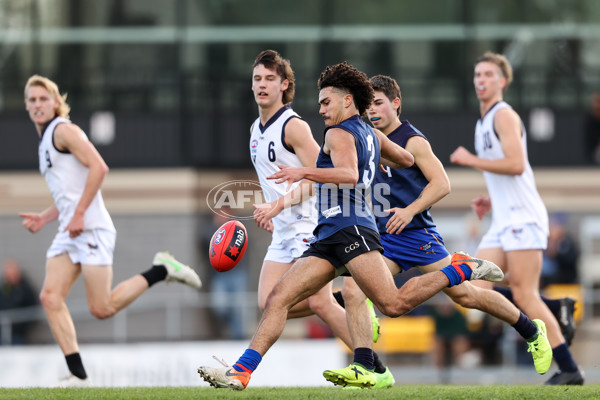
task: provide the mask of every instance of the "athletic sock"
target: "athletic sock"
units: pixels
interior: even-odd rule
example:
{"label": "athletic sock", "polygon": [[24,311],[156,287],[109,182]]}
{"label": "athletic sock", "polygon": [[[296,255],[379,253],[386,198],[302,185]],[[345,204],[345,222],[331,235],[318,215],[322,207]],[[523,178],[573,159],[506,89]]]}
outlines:
{"label": "athletic sock", "polygon": [[560,371],[565,372],[574,372],[578,370],[577,365],[573,359],[568,347],[566,343],[562,343],[562,344],[553,349],[553,356],[559,367]]}
{"label": "athletic sock", "polygon": [[341,291],[335,291],[337,292],[333,292],[333,295],[338,304],[343,308],[345,308],[345,302]]}
{"label": "athletic sock", "polygon": [[536,325],[521,311],[518,321],[512,325],[515,329],[522,337],[528,341],[532,341],[536,339],[538,334],[538,329]]}
{"label": "athletic sock", "polygon": [[[541,296],[542,301],[543,301],[554,315],[558,316],[560,312],[561,303],[560,305],[560,299],[550,299],[544,296]],[[515,304],[512,292],[510,288],[504,287],[494,286],[493,289],[501,294],[514,304]]]}
{"label": "athletic sock", "polygon": [[374,370],[374,353],[372,349],[368,348],[356,348],[354,351],[354,358],[353,362],[362,366],[366,369],[372,371]]}
{"label": "athletic sock", "polygon": [[80,353],[73,353],[65,356],[67,364],[69,370],[72,374],[80,379],[86,379],[87,375],[81,360]]}
{"label": "athletic sock", "polygon": [[262,359],[262,355],[253,349],[247,348],[244,353],[233,366],[234,369],[239,372],[253,372],[258,366]]}
{"label": "athletic sock", "polygon": [[459,284],[471,278],[472,272],[471,268],[465,264],[451,264],[441,269],[441,272],[446,275],[450,283],[447,287],[451,287]]}
{"label": "athletic sock", "polygon": [[148,270],[140,274],[147,280],[149,287],[150,287],[154,284],[161,281],[166,279],[167,274],[167,270],[165,266],[161,265],[155,265]]}
{"label": "athletic sock", "polygon": [[379,357],[376,352],[373,351],[374,363],[374,372],[381,374],[385,372],[386,371],[386,367],[384,365],[381,361]]}
{"label": "athletic sock", "polygon": [[506,287],[496,286],[494,286],[493,289],[504,296],[505,297],[515,305],[514,300],[511,289]]}
{"label": "athletic sock", "polygon": [[558,319],[559,317],[561,305],[560,303],[560,299],[549,299],[543,296],[541,296],[542,300],[547,306],[550,310],[557,318]]}

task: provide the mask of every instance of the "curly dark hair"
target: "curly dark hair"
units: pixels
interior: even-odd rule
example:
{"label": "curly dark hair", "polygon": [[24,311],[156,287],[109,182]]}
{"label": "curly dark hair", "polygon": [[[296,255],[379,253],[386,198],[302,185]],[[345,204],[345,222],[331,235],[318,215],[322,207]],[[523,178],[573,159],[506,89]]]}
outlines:
{"label": "curly dark hair", "polygon": [[365,115],[366,111],[374,99],[374,92],[370,81],[367,75],[345,62],[329,66],[322,72],[318,81],[318,90],[328,87],[332,87],[346,92],[352,95],[354,103],[361,116]]}
{"label": "curly dark hair", "polygon": [[283,99],[282,97],[283,104],[290,104],[294,98],[295,92],[295,76],[289,60],[285,59],[275,50],[268,49],[259,53],[254,62],[252,68],[254,69],[257,65],[261,64],[270,69],[275,70],[280,77],[282,81],[287,79],[289,83],[287,88],[283,93]]}

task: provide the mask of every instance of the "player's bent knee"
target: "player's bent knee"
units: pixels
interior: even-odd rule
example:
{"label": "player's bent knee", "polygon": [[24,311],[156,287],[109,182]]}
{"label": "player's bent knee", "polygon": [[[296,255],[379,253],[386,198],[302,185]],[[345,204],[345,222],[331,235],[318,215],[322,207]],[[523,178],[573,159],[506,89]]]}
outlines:
{"label": "player's bent knee", "polygon": [[529,304],[536,301],[536,300],[541,301],[539,294],[534,291],[526,290],[517,290],[513,289],[512,291],[515,304],[520,308]]}
{"label": "player's bent knee", "polygon": [[322,297],[312,295],[307,299],[309,308],[314,314],[319,315],[327,311],[329,307],[334,306],[334,302]]}
{"label": "player's bent knee", "polygon": [[102,320],[102,319],[106,319],[111,317],[115,314],[115,310],[111,307],[107,306],[100,306],[92,304],[90,304],[89,309],[91,314],[96,318]]}
{"label": "player's bent knee", "polygon": [[268,296],[267,296],[263,310],[263,312],[268,310],[269,308],[278,307],[283,307],[285,303],[284,301],[284,297],[280,294],[276,287],[274,288]]}
{"label": "player's bent knee", "polygon": [[261,313],[265,311],[266,305],[267,300],[265,299],[259,299],[258,304],[259,309]]}
{"label": "player's bent knee", "polygon": [[354,288],[350,289],[344,288],[342,291],[342,295],[346,304],[357,304],[362,302],[366,300],[366,295],[359,289]]}
{"label": "player's bent knee", "polygon": [[61,307],[64,302],[64,300],[62,297],[55,293],[48,291],[42,290],[39,296],[40,301],[43,307],[46,311],[50,311],[62,308]]}
{"label": "player's bent knee", "polygon": [[406,314],[414,308],[407,303],[403,301],[398,301],[394,303],[377,304],[378,309],[385,315],[389,317],[394,318],[399,317]]}

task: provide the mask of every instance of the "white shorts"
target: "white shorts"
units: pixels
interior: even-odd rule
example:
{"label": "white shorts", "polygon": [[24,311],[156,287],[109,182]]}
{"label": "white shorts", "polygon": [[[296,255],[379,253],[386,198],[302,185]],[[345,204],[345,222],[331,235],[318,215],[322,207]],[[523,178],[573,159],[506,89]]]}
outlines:
{"label": "white shorts", "polygon": [[310,235],[299,235],[286,240],[276,242],[272,241],[267,250],[264,260],[267,261],[272,261],[280,263],[290,263],[301,256],[309,247],[310,242],[314,239],[311,233]]}
{"label": "white shorts", "polygon": [[103,229],[84,230],[80,235],[75,238],[69,238],[69,231],[63,232],[59,232],[55,237],[51,245],[46,254],[46,258],[51,258],[62,254],[67,253],[74,264],[91,265],[113,265],[113,256],[116,239],[116,232]]}
{"label": "white shorts", "polygon": [[488,231],[483,237],[479,245],[478,249],[493,248],[501,248],[505,251],[528,250],[545,250],[547,246],[548,235],[537,223],[526,223],[521,225],[516,225],[505,227],[499,229],[492,225]]}

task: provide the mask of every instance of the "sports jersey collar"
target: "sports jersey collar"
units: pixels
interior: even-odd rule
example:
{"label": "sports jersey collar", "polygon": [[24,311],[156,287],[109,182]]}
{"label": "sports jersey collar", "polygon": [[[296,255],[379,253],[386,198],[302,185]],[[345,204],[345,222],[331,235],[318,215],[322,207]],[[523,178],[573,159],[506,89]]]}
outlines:
{"label": "sports jersey collar", "polygon": [[58,115],[57,115],[49,121],[44,127],[41,132],[40,138],[40,142],[41,141],[45,133],[45,132],[51,123],[57,118],[58,118]]}
{"label": "sports jersey collar", "polygon": [[327,131],[333,128],[337,128],[338,127],[346,121],[359,121],[359,120],[364,122],[360,116],[361,115],[355,114],[350,117],[342,121],[338,124],[329,126],[326,127],[324,132],[327,133]]}
{"label": "sports jersey collar", "polygon": [[274,114],[267,122],[264,126],[259,121],[259,128],[262,134],[263,132],[281,116],[282,113],[291,108],[292,107],[288,104],[289,105],[285,105]]}
{"label": "sports jersey collar", "polygon": [[503,101],[501,100],[493,104],[488,110],[483,117],[480,118],[480,121],[483,121],[488,114],[499,104]]}
{"label": "sports jersey collar", "polygon": [[399,133],[405,129],[414,130],[414,129],[408,120],[402,120],[400,125],[389,134],[388,137]]}

